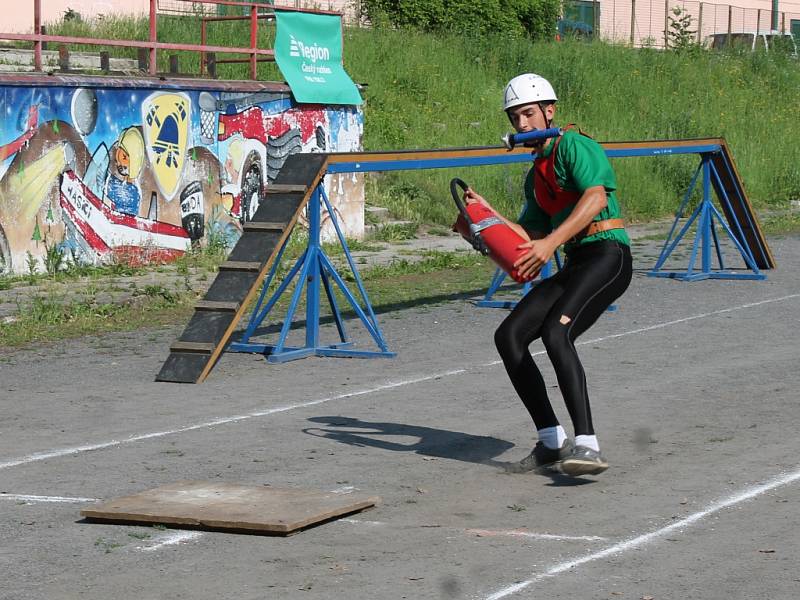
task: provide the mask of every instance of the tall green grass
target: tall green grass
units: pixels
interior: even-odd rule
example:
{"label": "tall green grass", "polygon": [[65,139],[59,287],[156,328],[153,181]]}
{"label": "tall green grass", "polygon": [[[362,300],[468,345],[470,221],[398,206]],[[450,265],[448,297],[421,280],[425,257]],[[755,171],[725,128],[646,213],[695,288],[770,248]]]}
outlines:
{"label": "tall green grass", "polygon": [[[364,149],[381,150],[495,145],[510,127],[500,107],[505,81],[522,72],[535,71],[551,80],[559,95],[557,123],[575,123],[599,141],[672,139],[721,136],[727,139],[748,192],[757,207],[779,207],[800,196],[800,62],[779,54],[703,52],[678,53],[575,41],[536,44],[499,35],[479,38],[460,35],[438,36],[407,31],[354,29],[345,31],[345,65],[354,81],[365,84]],[[510,216],[521,210],[521,185],[526,165],[515,165],[426,171],[412,171],[374,176],[368,188],[368,203],[388,205],[397,216],[416,221],[445,224],[452,220],[453,209],[446,183],[458,174]],[[697,156],[614,159],[620,194],[627,218],[642,220],[668,215],[675,211],[698,163]],[[147,22],[115,17],[91,24],[72,22],[50,25],[53,33],[137,39],[147,39]],[[159,40],[198,43],[200,22],[192,18],[160,17]],[[247,23],[212,24],[208,44],[247,45]],[[220,65],[221,77],[247,78],[246,65]],[[274,65],[259,65],[259,79],[283,80]],[[187,72],[198,72],[198,57],[184,53],[180,67]],[[272,47],[274,27],[263,26],[259,43],[264,47]],[[159,67],[165,70],[167,57],[162,55]]]}

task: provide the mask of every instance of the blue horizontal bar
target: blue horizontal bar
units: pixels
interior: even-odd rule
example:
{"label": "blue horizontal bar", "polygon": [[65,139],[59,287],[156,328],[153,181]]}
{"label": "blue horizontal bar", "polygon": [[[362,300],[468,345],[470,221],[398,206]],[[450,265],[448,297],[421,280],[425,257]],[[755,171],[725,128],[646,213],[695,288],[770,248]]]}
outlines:
{"label": "blue horizontal bar", "polygon": [[625,157],[658,156],[667,155],[698,154],[714,153],[721,151],[721,145],[717,144],[706,144],[708,145],[686,146],[680,146],[660,148],[611,149],[605,151],[609,158]]}
{"label": "blue horizontal bar", "polygon": [[[327,167],[327,174],[362,172],[380,172],[404,170],[434,169],[445,168],[508,164],[532,162],[533,155],[525,153],[509,153],[499,155],[438,158],[405,160],[401,159],[373,161],[361,161],[330,163]],[[721,151],[721,146],[717,144],[703,144],[694,146],[679,146],[656,148],[612,149],[606,150],[606,155],[611,158],[713,153]]]}
{"label": "blue horizontal bar", "polygon": [[393,160],[338,163],[330,163],[327,168],[328,174],[359,172],[380,172],[402,170],[432,169],[471,166],[519,163],[532,162],[532,156],[528,154],[508,154],[504,155],[469,157],[454,157],[435,159]]}
{"label": "blue horizontal bar", "polygon": [[505,146],[509,148],[513,148],[519,144],[523,144],[526,142],[532,142],[539,141],[560,136],[563,132],[561,128],[546,128],[548,129],[539,130],[539,129],[523,133],[507,134],[503,139]]}

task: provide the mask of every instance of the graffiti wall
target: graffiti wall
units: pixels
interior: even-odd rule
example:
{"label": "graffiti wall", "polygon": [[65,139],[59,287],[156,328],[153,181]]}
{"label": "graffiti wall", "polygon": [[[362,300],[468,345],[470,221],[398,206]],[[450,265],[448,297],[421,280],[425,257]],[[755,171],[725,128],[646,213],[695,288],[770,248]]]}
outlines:
{"label": "graffiti wall", "polygon": [[[289,155],[300,152],[360,151],[364,116],[357,107],[294,105],[286,92],[116,88],[81,85],[74,76],[70,85],[46,86],[0,85],[0,273],[41,270],[48,249],[58,248],[68,261],[97,264],[119,261],[138,263],[175,259],[194,246],[224,242],[232,246],[240,234],[243,225],[266,198],[263,191],[275,178]],[[326,190],[345,234],[358,238],[363,231],[363,183],[352,175],[326,176]]]}

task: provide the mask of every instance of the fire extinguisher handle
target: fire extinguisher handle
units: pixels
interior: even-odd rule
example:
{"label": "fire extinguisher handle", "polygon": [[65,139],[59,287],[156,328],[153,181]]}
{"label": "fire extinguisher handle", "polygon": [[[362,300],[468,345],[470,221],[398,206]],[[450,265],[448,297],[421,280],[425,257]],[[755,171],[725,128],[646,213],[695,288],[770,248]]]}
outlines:
{"label": "fire extinguisher handle", "polygon": [[453,198],[459,211],[466,221],[468,225],[472,225],[472,223],[461,198],[462,193],[458,191],[459,186],[464,193],[469,188],[468,184],[459,178],[453,178],[450,183],[450,190]]}
{"label": "fire extinguisher handle", "polygon": [[463,202],[458,187],[464,192],[469,188],[468,184],[459,178],[453,178],[450,183],[450,190],[457,207],[460,213],[466,222],[471,232],[471,237],[470,241],[474,249],[485,255],[489,255],[489,250],[478,231],[475,231],[475,227]]}

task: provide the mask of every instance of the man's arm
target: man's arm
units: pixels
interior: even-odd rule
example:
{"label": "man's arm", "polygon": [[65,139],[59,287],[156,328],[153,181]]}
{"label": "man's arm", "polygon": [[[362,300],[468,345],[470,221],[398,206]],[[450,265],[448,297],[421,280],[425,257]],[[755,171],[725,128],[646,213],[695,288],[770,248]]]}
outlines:
{"label": "man's arm", "polygon": [[532,238],[519,248],[529,248],[528,252],[515,262],[514,266],[518,268],[521,277],[533,276],[551,259],[557,248],[575,236],[591,223],[596,216],[607,206],[606,190],[602,185],[586,188],[568,218],[557,228],[549,234],[541,238]]}

